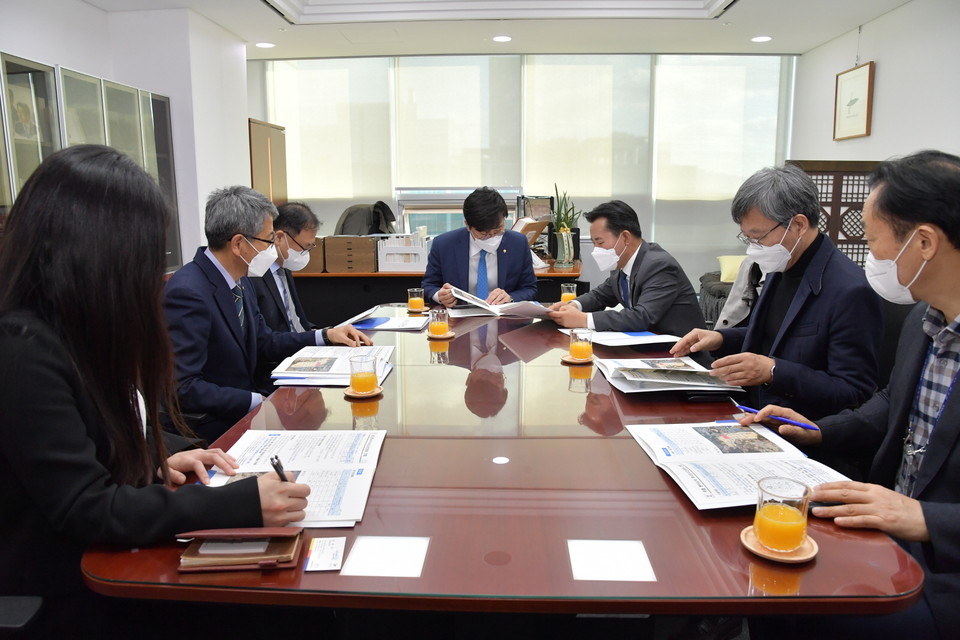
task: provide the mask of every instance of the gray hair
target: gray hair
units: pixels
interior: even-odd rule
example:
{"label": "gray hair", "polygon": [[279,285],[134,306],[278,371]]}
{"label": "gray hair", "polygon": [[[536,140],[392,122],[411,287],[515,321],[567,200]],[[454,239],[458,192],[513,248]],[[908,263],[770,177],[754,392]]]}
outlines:
{"label": "gray hair", "polygon": [[239,185],[216,190],[209,195],[206,205],[204,230],[210,249],[219,249],[225,246],[234,235],[255,236],[260,232],[267,217],[274,220],[277,215],[277,209],[267,197],[248,187]]}
{"label": "gray hair", "polygon": [[732,202],[732,215],[734,222],[739,224],[743,218],[751,209],[756,208],[766,217],[784,226],[797,214],[805,215],[813,228],[817,227],[820,215],[819,194],[816,186],[810,176],[794,165],[786,165],[779,167],[769,167],[756,172],[741,185]]}

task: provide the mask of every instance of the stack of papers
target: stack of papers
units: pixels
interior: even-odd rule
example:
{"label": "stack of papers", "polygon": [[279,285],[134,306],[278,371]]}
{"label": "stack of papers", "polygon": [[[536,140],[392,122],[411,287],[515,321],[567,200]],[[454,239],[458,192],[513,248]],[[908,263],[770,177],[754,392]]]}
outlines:
{"label": "stack of papers", "polygon": [[724,384],[719,378],[712,377],[709,371],[688,357],[674,358],[597,359],[596,363],[612,386],[626,393],[664,391],[742,391],[742,387]]}
{"label": "stack of papers", "polygon": [[[605,331],[593,331],[593,343],[608,346],[626,346],[671,343],[677,342],[680,338],[669,334],[657,334],[647,331],[627,332]],[[563,333],[569,335],[571,330],[569,329],[558,329]]]}
{"label": "stack of papers", "polygon": [[628,425],[627,429],[655,464],[673,478],[698,509],[753,505],[757,502],[757,481],[764,477],[775,476],[791,478],[809,486],[849,479],[838,472],[816,461],[808,459],[801,451],[778,435],[760,425],[744,427],[732,421],[688,424]]}
{"label": "stack of papers", "polygon": [[356,356],[371,355],[377,358],[377,373],[378,385],[382,383],[393,367],[389,360],[393,353],[395,346],[364,346],[358,347],[336,346],[323,346],[319,347],[305,347],[281,362],[271,375],[275,385],[318,386],[350,386],[350,358]]}
{"label": "stack of papers", "polygon": [[476,316],[515,316],[529,318],[547,318],[547,308],[537,302],[529,301],[515,302],[497,305],[490,305],[485,301],[457,287],[452,287],[452,292],[455,297],[471,305],[464,308],[456,307],[449,309],[449,315],[453,318]]}
{"label": "stack of papers", "polygon": [[278,456],[286,470],[294,475],[296,482],[308,484],[311,489],[304,521],[294,524],[306,527],[350,527],[362,519],[380,452],[386,431],[323,431],[301,432],[252,430],[245,432],[228,453],[236,458],[239,465],[236,475],[228,476],[219,471],[212,476],[209,486],[221,486],[245,477],[274,472],[270,463],[271,456]]}

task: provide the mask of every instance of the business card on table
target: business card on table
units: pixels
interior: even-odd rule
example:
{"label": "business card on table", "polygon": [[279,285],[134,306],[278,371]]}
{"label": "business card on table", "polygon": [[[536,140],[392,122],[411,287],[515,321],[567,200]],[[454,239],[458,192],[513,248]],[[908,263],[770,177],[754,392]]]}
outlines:
{"label": "business card on table", "polygon": [[311,539],[304,571],[318,571],[339,570],[342,566],[346,537],[318,538]]}

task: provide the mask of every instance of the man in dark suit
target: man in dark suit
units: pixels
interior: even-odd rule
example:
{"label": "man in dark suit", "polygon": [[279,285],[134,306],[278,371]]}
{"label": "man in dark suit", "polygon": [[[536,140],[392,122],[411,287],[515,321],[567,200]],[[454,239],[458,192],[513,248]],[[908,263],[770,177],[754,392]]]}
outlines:
{"label": "man in dark suit", "polygon": [[262,359],[279,360],[306,346],[338,343],[354,346],[370,341],[352,326],[304,333],[270,330],[262,317],[247,274],[263,275],[275,261],[273,222],[277,210],[266,197],[246,187],[235,186],[213,192],[206,204],[205,232],[209,246],[199,248],[192,262],[183,266],[167,283],[163,306],[174,351],[180,408],[187,414],[200,414],[194,430],[211,442],[261,402],[270,389],[259,386],[254,377],[258,361]]}
{"label": "man in dark suit", "polygon": [[426,296],[434,301],[449,307],[458,303],[451,290],[451,285],[474,294],[491,304],[501,304],[513,301],[534,300],[537,294],[537,285],[527,238],[522,234],[505,228],[507,207],[501,195],[493,189],[483,187],[476,190],[465,199],[463,207],[465,227],[444,233],[433,240],[422,284]]}
{"label": "man in dark suit", "polygon": [[717,359],[711,364],[717,376],[727,383],[748,387],[745,403],[756,408],[770,403],[788,406],[815,419],[862,403],[876,390],[882,329],[880,300],[868,285],[864,272],[818,231],[820,209],[818,192],[811,178],[796,166],[788,165],[760,170],[742,184],[732,203],[732,217],[740,226],[739,238],[748,246],[747,253],[766,275],[765,283],[746,327],[707,331],[701,328],[690,332],[670,350],[675,355],[711,350]]}
{"label": "man in dark suit", "polygon": [[[960,157],[933,151],[926,151],[881,164],[870,177],[872,191],[863,208],[864,233],[871,251],[865,269],[873,290],[891,302],[903,304],[921,301],[905,320],[889,384],[859,408],[818,420],[819,432],[782,424],[778,432],[802,446],[819,446],[837,455],[856,457],[865,452],[874,455],[867,482],[838,482],[816,486],[811,499],[842,504],[812,509],[815,516],[830,518],[840,527],[879,529],[899,539],[926,572],[922,600],[905,612],[870,619],[835,617],[824,620],[776,620],[775,638],[811,637],[808,627],[814,625],[828,637],[953,637],[960,625],[960,389],[955,389],[960,367],[960,287],[956,286],[960,265]],[[783,407],[769,406],[741,422],[763,421],[776,414],[809,423],[803,415]]]}
{"label": "man in dark suit", "polygon": [[[618,199],[600,205],[584,216],[590,223],[590,234],[595,246],[592,255],[602,271],[614,271],[606,281],[594,289],[568,303],[556,303],[550,307],[550,317],[561,326],[569,328],[584,327],[602,331],[651,331],[664,334],[683,335],[692,329],[705,327],[705,322],[693,288],[677,261],[659,245],[643,240],[637,214],[630,206]],[[623,304],[621,311],[606,308]]]}

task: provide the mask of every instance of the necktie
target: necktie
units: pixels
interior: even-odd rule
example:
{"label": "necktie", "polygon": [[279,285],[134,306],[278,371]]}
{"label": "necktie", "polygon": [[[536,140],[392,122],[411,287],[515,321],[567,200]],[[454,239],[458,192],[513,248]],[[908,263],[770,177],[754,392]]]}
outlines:
{"label": "necktie", "polygon": [[489,290],[486,259],[487,252],[485,250],[481,250],[477,270],[477,278],[476,295],[485,301],[489,295]]}
{"label": "necktie", "polygon": [[242,329],[244,329],[244,321],[243,300],[242,289],[238,284],[232,289],[238,320]]}
{"label": "necktie", "polygon": [[290,329],[296,332],[303,332],[304,328],[298,316],[292,297],[286,278],[285,274],[279,270],[276,270],[275,275],[278,286],[285,302],[286,312]]}
{"label": "necktie", "polygon": [[624,271],[620,271],[620,287],[623,300],[623,306],[626,308],[632,308],[632,304],[629,295],[629,289],[627,277]]}

